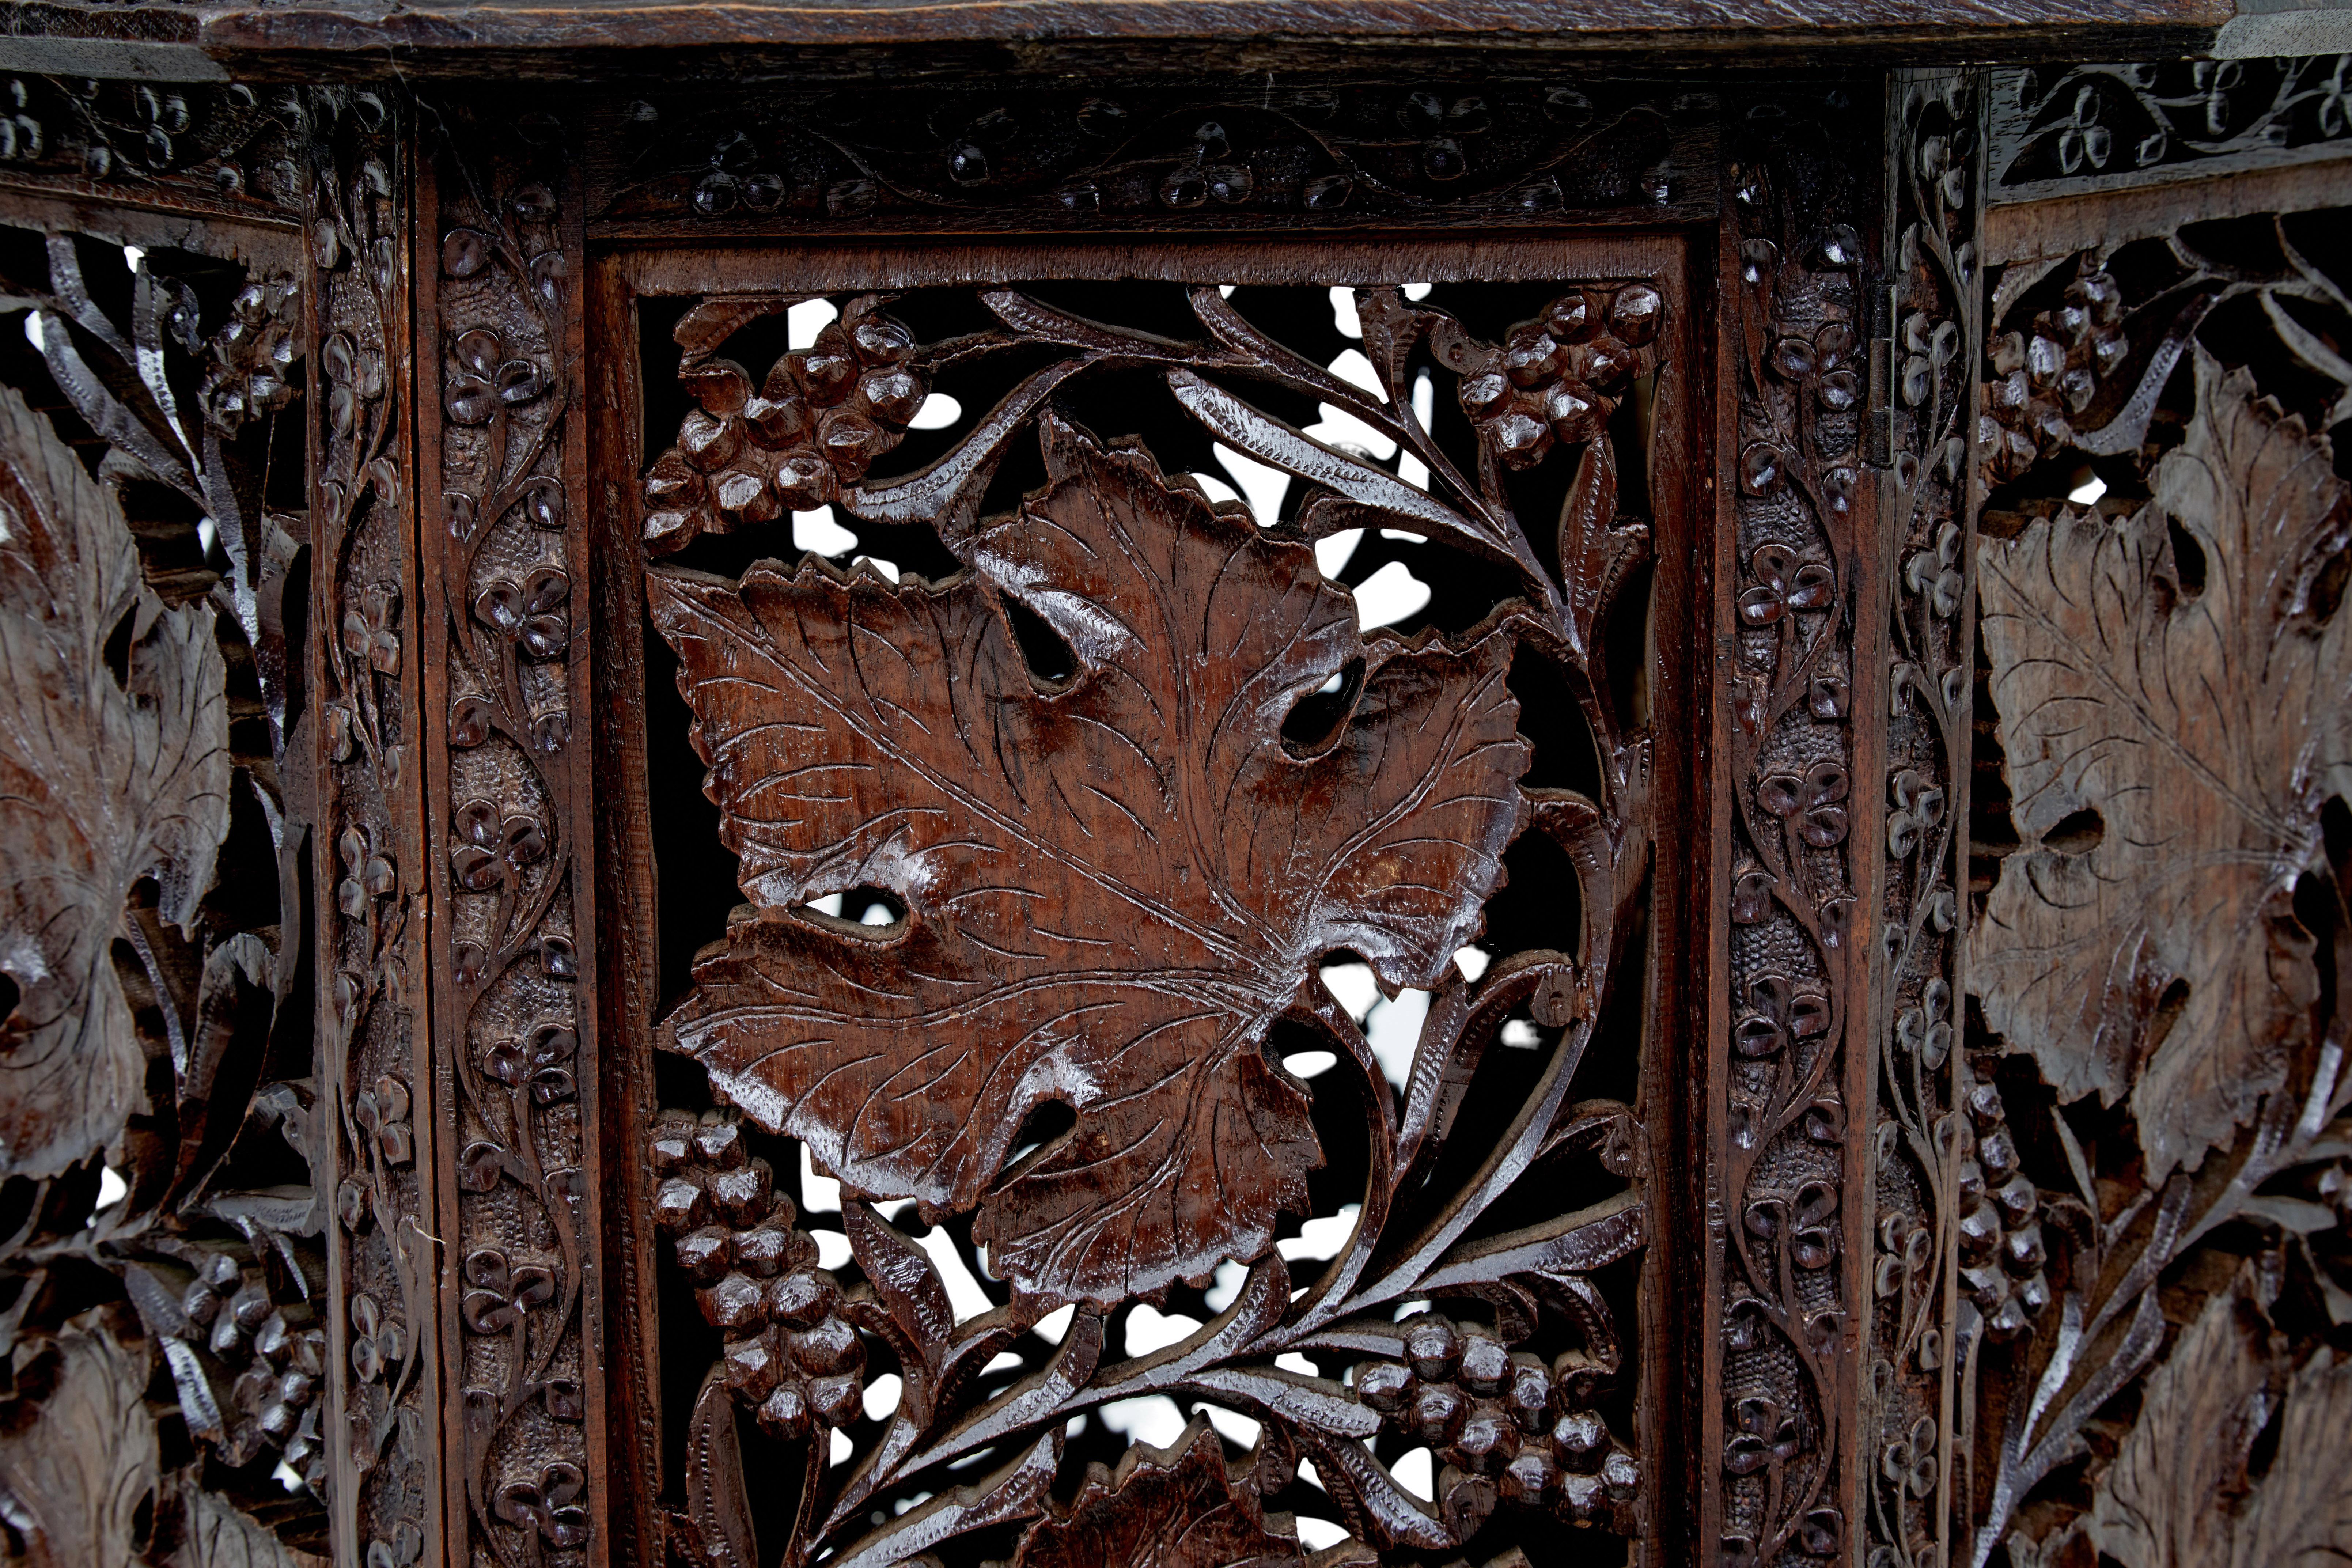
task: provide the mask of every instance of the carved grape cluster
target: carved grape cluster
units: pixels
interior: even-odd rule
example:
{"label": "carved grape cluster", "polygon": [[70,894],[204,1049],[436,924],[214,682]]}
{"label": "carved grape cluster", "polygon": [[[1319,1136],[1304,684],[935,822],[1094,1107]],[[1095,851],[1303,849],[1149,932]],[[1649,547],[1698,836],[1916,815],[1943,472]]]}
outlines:
{"label": "carved grape cluster", "polygon": [[247,283],[231,301],[229,319],[209,342],[205,372],[198,396],[207,421],[219,431],[233,434],[255,417],[282,411],[291,402],[295,388],[294,363],[299,353],[295,333],[299,289],[290,275],[279,274]]}
{"label": "carved grape cluster", "polygon": [[1616,395],[1637,366],[1636,350],[1654,340],[1664,316],[1664,302],[1656,289],[1636,283],[1615,291],[1580,290],[1552,300],[1539,318],[1514,328],[1501,348],[1465,355],[1457,395],[1486,453],[1510,468],[1527,468],[1540,461],[1555,443],[1588,442],[1601,434],[1615,405]]}
{"label": "carved grape cluster", "polygon": [[733,361],[714,358],[688,366],[680,374],[699,405],[681,424],[678,443],[656,460],[644,483],[646,544],[657,553],[679,549],[704,531],[720,532],[830,504],[844,487],[858,483],[875,460],[896,447],[929,393],[926,375],[911,363],[916,340],[906,326],[877,310],[853,308],[851,313],[822,329],[813,347],[786,354],[772,367],[756,394],[746,369]]}
{"label": "carved grape cluster", "polygon": [[1641,1478],[1638,1462],[1592,1407],[1593,1395],[1609,1382],[1612,1369],[1581,1351],[1567,1351],[1549,1366],[1530,1352],[1512,1350],[1490,1331],[1424,1310],[1402,1322],[1403,1360],[1360,1363],[1351,1377],[1358,1397],[1402,1436],[1432,1447],[1443,1463],[1436,1488],[1441,1513],[1461,1539],[1475,1533],[1500,1501],[1546,1510],[1573,1524],[1610,1523],[1634,1497]]}
{"label": "carved grape cluster", "polygon": [[789,1440],[845,1425],[857,1417],[864,1394],[865,1350],[855,1328],[841,1312],[842,1292],[833,1273],[816,1266],[816,1248],[808,1235],[793,1227],[797,1212],[790,1198],[775,1189],[772,1166],[745,1149],[736,1120],[712,1111],[700,1120],[670,1110],[655,1127],[650,1151],[660,1183],[655,1200],[656,1221],[673,1239],[678,1266],[698,1284],[697,1300],[707,1321],[723,1332],[723,1369],[730,1388],[771,1436]]}
{"label": "carved grape cluster", "polygon": [[[240,1469],[273,1449],[316,1492],[326,1486],[327,1465],[320,1436],[320,1386],[327,1352],[327,1337],[305,1301],[278,1302],[259,1267],[246,1267],[231,1253],[215,1252],[204,1258],[178,1302],[184,1321],[173,1326],[172,1337],[205,1351],[217,1364],[234,1373],[226,1401],[215,1400],[221,1429],[207,1437],[223,1463]],[[184,1378],[189,1370],[174,1365],[174,1373]]]}
{"label": "carved grape cluster", "polygon": [[1985,1318],[1988,1333],[1996,1339],[2009,1339],[2025,1331],[2049,1302],[2051,1294],[2043,1269],[2046,1253],[2040,1223],[2038,1193],[2031,1178],[2023,1173],[1999,1089],[1990,1083],[1978,1085],[1969,1094],[1966,1107],[1973,1132],[1973,1155],[1961,1161],[1957,1187],[1959,1209],[1958,1244],[1962,1287]]}
{"label": "carved grape cluster", "polygon": [[2105,383],[2130,357],[2130,344],[2121,324],[2125,307],[2119,284],[2104,270],[2087,268],[2068,285],[2060,307],[2038,314],[2029,332],[2010,331],[1998,336],[1990,347],[1994,374],[1979,439],[1997,480],[2017,479],[2037,461],[2074,443],[2073,419],[2092,408]]}

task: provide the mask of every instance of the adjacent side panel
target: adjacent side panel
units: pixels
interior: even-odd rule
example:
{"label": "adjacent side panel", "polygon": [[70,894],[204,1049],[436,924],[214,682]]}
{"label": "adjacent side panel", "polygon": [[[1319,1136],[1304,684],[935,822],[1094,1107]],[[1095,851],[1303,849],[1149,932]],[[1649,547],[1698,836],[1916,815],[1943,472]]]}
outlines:
{"label": "adjacent side panel", "polygon": [[427,1016],[426,896],[431,872],[422,816],[410,308],[412,141],[396,99],[382,94],[320,91],[310,98],[308,250],[312,356],[310,438],[313,537],[310,728],[321,782],[312,874],[319,888],[320,1133],[335,1157],[329,1239],[329,1402],[335,1561],[355,1563],[380,1551],[398,1563],[441,1561],[439,1523],[438,1203],[434,1176],[446,1154],[435,1111]]}
{"label": "adjacent side panel", "polygon": [[471,1563],[605,1561],[601,1300],[597,1271],[600,1172],[593,1010],[581,999],[581,954],[594,952],[590,919],[594,860],[589,756],[585,531],[581,527],[585,429],[579,405],[577,147],[555,117],[468,103],[433,104],[419,227],[419,412],[427,820],[436,848],[434,944],[436,1108],[450,1153],[440,1167],[446,1249],[441,1277],[446,1521],[452,1559]]}
{"label": "adjacent side panel", "polygon": [[1850,132],[1872,84],[1730,101],[1736,158],[1726,170],[1718,426],[1723,455],[1717,553],[1717,840],[1705,1142],[1708,1288],[1700,1321],[1706,1367],[1698,1552],[1739,1564],[1845,1554],[1853,1489],[1861,1272],[1857,1246],[1862,1169],[1848,1110],[1864,1099],[1869,955],[1861,944],[1874,863],[1854,847],[1874,840],[1875,795],[1856,790],[1877,739],[1855,722],[1857,671],[1875,634],[1857,615],[1875,599],[1874,483],[1864,464],[1869,261],[1875,195]]}

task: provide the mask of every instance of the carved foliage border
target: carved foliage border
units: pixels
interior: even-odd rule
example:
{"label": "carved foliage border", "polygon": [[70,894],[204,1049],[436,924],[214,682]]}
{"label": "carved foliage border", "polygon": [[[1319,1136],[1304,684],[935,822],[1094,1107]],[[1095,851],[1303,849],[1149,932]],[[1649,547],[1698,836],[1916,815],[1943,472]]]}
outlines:
{"label": "carved foliage border", "polygon": [[1872,820],[1867,802],[1853,800],[1856,609],[1870,585],[1855,551],[1858,527],[1870,500],[1864,462],[1866,262],[1850,170],[1822,133],[1852,110],[1852,99],[1836,89],[1823,100],[1733,100],[1732,139],[1754,151],[1727,166],[1724,429],[1727,527],[1718,551],[1717,627],[1727,815],[1717,816],[1718,896],[1728,903],[1727,987],[1716,999],[1707,1145],[1715,1382],[1707,1390],[1702,1540],[1727,1565],[1780,1562],[1790,1552],[1831,1559],[1847,1553],[1855,1312],[1847,1110],[1855,1089],[1846,1039],[1859,991],[1853,819]]}
{"label": "carved foliage border", "polygon": [[1890,461],[1880,554],[1886,607],[1884,884],[1874,930],[1871,1107],[1864,1135],[1871,1167],[1869,1331],[1863,1387],[1864,1525],[1872,1564],[1936,1563],[1946,1549],[1952,1409],[1957,1073],[1960,874],[1971,690],[1972,539],[1973,346],[1981,335],[1982,290],[1976,246],[1981,204],[1982,93],[1969,74],[1902,73],[1890,79],[1888,219]]}
{"label": "carved foliage border", "polygon": [[580,329],[574,286],[580,202],[562,126],[547,114],[491,115],[440,104],[421,223],[421,396],[427,786],[434,860],[436,1112],[450,1152],[443,1165],[445,1436],[452,1554],[516,1564],[600,1558],[601,1489],[590,1473],[592,1407],[601,1407],[593,1183],[596,1076],[592,1013],[578,994],[593,887],[584,649],[586,552],[574,502],[584,437],[572,405]]}
{"label": "carved foliage border", "polygon": [[437,1533],[435,1344],[435,1142],[423,1061],[425,854],[416,791],[415,548],[406,476],[414,470],[408,411],[408,214],[403,125],[389,94],[312,92],[308,208],[312,387],[310,440],[313,529],[311,713],[320,762],[320,826],[314,848],[319,902],[320,1085],[334,1151],[334,1216],[330,1227],[331,1430],[337,1433],[332,1538],[339,1561],[360,1562],[379,1550],[404,1568]]}

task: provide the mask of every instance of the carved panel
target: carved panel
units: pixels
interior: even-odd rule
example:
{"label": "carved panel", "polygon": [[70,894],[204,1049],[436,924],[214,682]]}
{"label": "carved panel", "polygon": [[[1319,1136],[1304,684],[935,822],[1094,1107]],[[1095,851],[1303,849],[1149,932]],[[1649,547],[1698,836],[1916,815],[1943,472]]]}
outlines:
{"label": "carved panel", "polygon": [[[2127,1564],[2224,1556],[2252,1563],[2347,1549],[2342,1468],[2311,1446],[2342,1405],[2333,1340],[2352,1315],[2345,1269],[2347,847],[2352,843],[2352,666],[2341,608],[2352,513],[2336,455],[2352,374],[2332,347],[2350,329],[2336,211],[2186,225],[2177,236],[2021,269],[2000,280],[1987,365],[1979,782],[1969,966],[1978,1165],[2044,1216],[2026,1243],[2042,1253],[2053,1310],[1987,1321],[1975,1374],[1979,1415],[1972,1561],[2045,1562],[2095,1552]],[[2020,1254],[2018,1216],[2004,1201],[1989,1240],[2009,1259]]]}
{"label": "carved panel", "polygon": [[9,1373],[0,1400],[0,1500],[12,1551],[43,1563],[118,1562],[216,1548],[274,1563],[323,1544],[324,1215],[309,1163],[320,1155],[313,1111],[306,860],[312,790],[300,713],[306,629],[299,296],[295,278],[234,259],[272,253],[248,232],[192,228],[159,255],[74,234],[60,208],[11,195],[0,211],[0,1348]]}
{"label": "carved panel", "polygon": [[0,79],[0,184],[27,186],[101,202],[163,206],[247,221],[296,222],[304,212],[310,94],[296,86],[81,79],[21,74]]}
{"label": "carved panel", "polygon": [[1223,228],[1301,221],[1322,226],[1420,218],[1553,222],[1570,213],[1589,221],[1656,223],[1706,211],[1713,198],[1715,98],[1707,93],[1668,94],[1649,84],[1562,74],[1516,78],[1482,71],[1466,77],[1318,82],[1293,75],[1204,85],[1105,79],[1081,89],[933,84],[723,95],[652,92],[598,118],[590,199],[599,230],[642,232],[660,224],[721,232],[928,226],[950,217],[961,226]]}
{"label": "carved panel", "polygon": [[2320,56],[2280,58],[2042,66],[1990,72],[1990,171],[1994,200],[2015,201],[2086,190],[2127,188],[2226,172],[2276,168],[2352,155],[2352,114],[2345,102],[2352,56]]}
{"label": "carved panel", "polygon": [[1863,1480],[1873,1562],[1942,1562],[1949,1521],[1945,1488],[1952,1454],[1953,1255],[1957,1235],[1973,1298],[1986,1313],[2014,1316],[2048,1293],[2040,1277],[1987,1255],[1985,1214],[1997,1196],[2013,1213],[2019,1205],[1967,1176],[1956,1106],[1960,887],[1972,681],[1971,508],[1976,379],[1971,345],[1980,337],[1981,93],[1968,75],[1897,76],[1890,85],[1890,337],[1877,369],[1890,389],[1889,468],[1877,557],[1886,601],[1885,811],[1883,894],[1875,915],[1870,1114],[1863,1132],[1871,1166],[1867,1365],[1863,1382]]}
{"label": "carved panel", "polygon": [[590,946],[593,874],[585,736],[585,621],[572,589],[587,576],[577,512],[582,436],[574,411],[578,351],[576,161],[563,125],[551,114],[503,115],[442,104],[421,231],[429,237],[418,311],[427,325],[420,395],[428,833],[434,847],[435,1064],[446,1250],[442,1277],[445,1479],[451,1556],[503,1563],[577,1563],[595,1549],[604,1488],[592,1473],[587,1424],[602,1404],[595,1282],[596,1059],[593,1010],[580,999],[580,952]]}
{"label": "carved panel", "polygon": [[1718,419],[1728,470],[1717,542],[1717,767],[1718,987],[1709,1011],[1706,1171],[1709,1235],[1702,1541],[1727,1563],[1780,1563],[1789,1553],[1833,1558],[1850,1551],[1852,1417],[1864,1235],[1850,1109],[1864,1102],[1866,1056],[1847,1048],[1867,1005],[1867,921],[1856,916],[1865,874],[1855,846],[1872,843],[1874,793],[1856,789],[1857,604],[1868,604],[1875,584],[1858,545],[1876,489],[1865,467],[1868,211],[1853,170],[1829,143],[1830,127],[1856,106],[1843,88],[1824,100],[1761,99],[1740,105],[1747,151],[1726,169],[1724,379]]}
{"label": "carved panel", "polygon": [[1444,249],[1414,258],[1436,285],[1330,284],[1394,256],[1177,249],[1151,262],[1165,281],[1089,282],[1134,265],[1105,251],[998,252],[1002,285],[936,283],[918,252],[887,295],[828,288],[802,263],[754,261],[776,291],[665,293],[698,269],[657,258],[615,272],[599,321],[636,323],[646,413],[621,454],[629,542],[644,552],[645,724],[625,756],[647,789],[657,912],[615,949],[658,993],[663,1110],[646,1125],[666,1369],[667,1422],[686,1432],[684,1468],[665,1477],[671,1549],[693,1562],[948,1560],[1213,1562],[1437,1552],[1496,1561],[1565,1525],[1655,1542],[1665,1431],[1645,1415],[1665,1374],[1642,1328],[1658,1311],[1656,1152],[1643,1128],[1664,1088],[1650,995],[1675,943],[1649,942],[1653,702],[1643,644],[1654,530],[1686,527],[1682,482],[1657,467],[1687,418],[1688,321],[1672,250],[1623,247],[1564,277],[1555,245],[1467,282]]}
{"label": "carved panel", "polygon": [[321,763],[315,885],[332,890],[320,907],[321,1087],[335,1157],[331,1243],[332,1426],[342,1434],[334,1524],[338,1560],[388,1554],[395,1568],[417,1562],[439,1530],[435,1413],[439,1407],[436,1171],[446,1153],[436,1129],[425,1016],[425,849],[417,749],[417,584],[409,401],[407,155],[395,107],[382,92],[318,92],[305,111],[312,132],[306,235],[312,288],[311,516],[320,547],[313,567],[312,741]]}

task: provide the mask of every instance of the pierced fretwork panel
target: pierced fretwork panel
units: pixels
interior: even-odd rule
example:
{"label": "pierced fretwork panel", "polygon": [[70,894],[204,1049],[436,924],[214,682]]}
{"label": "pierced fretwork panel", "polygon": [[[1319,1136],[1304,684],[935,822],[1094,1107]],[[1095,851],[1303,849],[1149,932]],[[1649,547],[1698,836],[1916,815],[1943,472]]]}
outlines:
{"label": "pierced fretwork panel", "polygon": [[646,1161],[626,1251],[650,1259],[655,1322],[634,1346],[673,1545],[690,1561],[1128,1561],[1183,1531],[1213,1532],[1226,1556],[1550,1553],[1566,1528],[1602,1562],[1660,1530],[1658,1382],[1660,1190],[1647,1127],[1667,1086],[1653,997],[1679,949],[1653,932],[1654,824],[1648,623],[1680,632],[1686,322],[1672,250],[1614,244],[1580,277],[1574,247],[1487,260],[1475,284],[1453,255],[1322,258],[1170,251],[1146,281],[1087,251],[995,258],[1014,283],[971,285],[919,254],[865,292],[797,265],[683,280],[666,258],[608,267],[594,312],[642,377],[641,420],[602,439],[610,534],[646,563],[618,593],[644,725],[618,743],[643,805],[642,920],[613,921],[653,1088],[632,1110]]}

